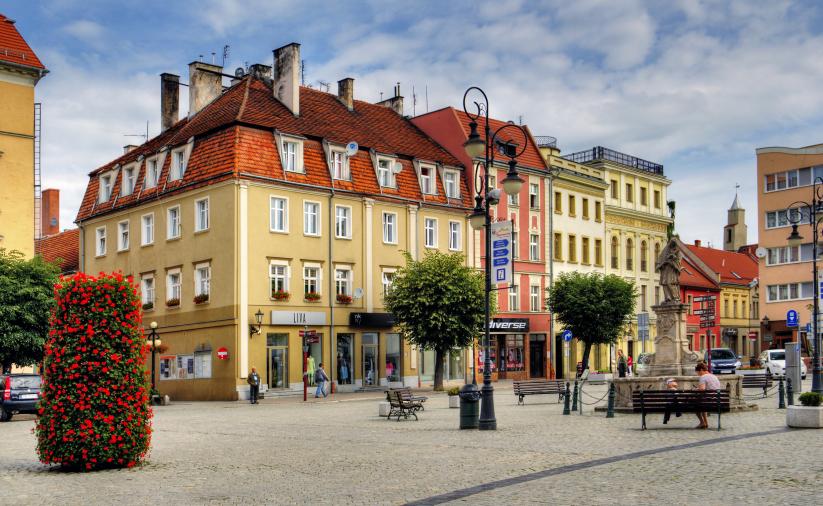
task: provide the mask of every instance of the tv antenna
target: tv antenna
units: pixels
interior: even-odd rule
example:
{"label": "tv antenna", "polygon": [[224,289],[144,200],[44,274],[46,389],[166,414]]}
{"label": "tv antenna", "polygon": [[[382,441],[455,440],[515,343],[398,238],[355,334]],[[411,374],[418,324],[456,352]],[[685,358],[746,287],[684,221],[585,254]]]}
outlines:
{"label": "tv antenna", "polygon": [[222,55],[222,66],[225,66],[227,60],[228,60],[230,52],[230,47],[228,44],[223,46]]}
{"label": "tv antenna", "polygon": [[123,136],[128,137],[141,137],[144,139],[144,143],[148,141],[149,135],[149,122],[147,119],[146,124],[146,130],[145,134],[123,134]]}
{"label": "tv antenna", "polygon": [[325,92],[328,93],[330,88],[330,83],[320,80],[318,80],[318,85],[320,89],[325,89]]}

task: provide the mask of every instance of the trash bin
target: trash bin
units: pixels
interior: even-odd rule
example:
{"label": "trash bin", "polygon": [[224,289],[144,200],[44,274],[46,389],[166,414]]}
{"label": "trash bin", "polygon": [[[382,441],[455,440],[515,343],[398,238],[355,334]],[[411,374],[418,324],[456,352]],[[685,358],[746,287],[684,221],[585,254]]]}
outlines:
{"label": "trash bin", "polygon": [[460,429],[477,429],[479,425],[479,408],[480,392],[476,384],[467,384],[460,388],[459,398],[460,396]]}

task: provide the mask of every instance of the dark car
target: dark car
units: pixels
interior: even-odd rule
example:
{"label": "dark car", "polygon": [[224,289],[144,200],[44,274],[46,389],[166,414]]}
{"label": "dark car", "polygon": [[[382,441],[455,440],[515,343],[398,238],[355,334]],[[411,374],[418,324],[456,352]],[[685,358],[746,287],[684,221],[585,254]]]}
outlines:
{"label": "dark car", "polygon": [[40,397],[41,381],[41,376],[34,374],[9,374],[0,376],[0,410],[0,422],[9,421],[15,413],[28,413],[32,414],[37,413],[37,406]]}
{"label": "dark car", "polygon": [[[737,368],[740,367],[741,363],[738,357],[731,349],[725,348],[716,348],[711,350],[711,372],[715,374],[735,374]],[[704,354],[704,361],[708,361],[708,350]]]}

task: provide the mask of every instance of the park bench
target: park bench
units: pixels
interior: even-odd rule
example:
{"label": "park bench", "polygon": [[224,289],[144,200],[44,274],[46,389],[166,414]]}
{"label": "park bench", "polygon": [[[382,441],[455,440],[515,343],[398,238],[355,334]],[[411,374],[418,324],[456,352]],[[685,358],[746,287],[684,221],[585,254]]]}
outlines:
{"label": "park bench", "polygon": [[646,430],[646,413],[697,413],[702,412],[718,414],[718,431],[721,427],[721,412],[730,412],[730,398],[729,391],[725,390],[710,391],[692,390],[634,390],[632,396],[633,410],[642,414],[642,429]]}
{"label": "park bench", "polygon": [[764,397],[767,395],[767,390],[773,386],[773,381],[770,375],[764,374],[758,374],[742,375],[742,388],[762,388]]}
{"label": "park bench", "polygon": [[533,395],[558,394],[558,403],[562,401],[565,394],[565,384],[563,380],[530,379],[531,380],[513,380],[513,387],[514,393],[518,398],[518,405],[524,405],[524,398],[528,395]]}
{"label": "park bench", "polygon": [[418,400],[414,400],[409,389],[389,389],[386,393],[388,401],[390,405],[390,409],[387,420],[396,415],[398,423],[402,415],[406,420],[411,415],[417,420],[416,412],[423,409],[422,401]]}

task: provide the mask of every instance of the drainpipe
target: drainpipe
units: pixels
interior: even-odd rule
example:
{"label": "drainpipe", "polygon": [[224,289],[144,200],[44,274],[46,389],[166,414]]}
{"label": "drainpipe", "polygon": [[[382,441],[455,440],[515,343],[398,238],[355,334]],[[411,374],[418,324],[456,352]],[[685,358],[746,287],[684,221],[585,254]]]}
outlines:
{"label": "drainpipe", "polygon": [[[553,265],[554,259],[553,216],[553,210],[552,199],[554,198],[553,191],[553,178],[550,172],[549,181],[549,203],[547,211],[549,223],[549,236],[547,239],[549,243],[549,285],[550,291],[553,287]],[[554,312],[551,310],[549,323],[550,337],[549,343],[553,348],[556,342],[554,327]],[[559,375],[563,378],[563,371],[555,371],[555,377]],[[563,349],[554,351],[554,353],[563,353]],[[557,363],[556,355],[552,354],[555,363]],[[564,363],[565,367],[565,357],[563,357]],[[553,368],[553,364],[549,366]]]}
{"label": "drainpipe", "polygon": [[79,272],[85,272],[85,248],[84,227],[82,221],[78,221],[79,235],[79,242],[80,240],[79,249]]}
{"label": "drainpipe", "polygon": [[330,377],[330,390],[335,388],[335,377],[336,365],[334,362],[336,355],[334,347],[334,326],[335,322],[334,305],[334,281],[333,258],[334,230],[333,226],[334,220],[333,200],[335,193],[333,185],[334,181],[332,177],[332,185],[328,200],[328,213],[329,217],[328,222],[329,226],[328,243],[328,280],[329,284],[328,297],[330,313],[329,328],[329,343],[330,357],[329,361]]}

